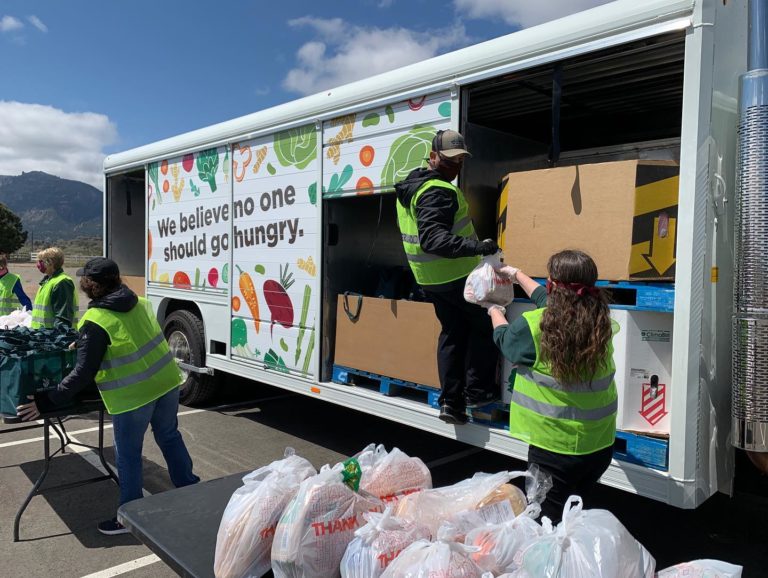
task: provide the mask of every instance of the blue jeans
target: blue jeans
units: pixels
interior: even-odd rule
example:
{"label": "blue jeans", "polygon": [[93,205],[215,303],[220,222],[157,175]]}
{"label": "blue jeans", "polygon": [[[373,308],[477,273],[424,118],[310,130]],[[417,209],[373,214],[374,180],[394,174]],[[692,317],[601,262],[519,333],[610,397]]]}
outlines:
{"label": "blue jeans", "polygon": [[155,440],[161,451],[166,462],[171,480],[177,488],[200,482],[200,478],[194,474],[192,461],[178,428],[177,416],[179,401],[179,388],[177,387],[155,400],[137,409],[112,416],[115,449],[120,491],[120,505],[142,497],[143,480],[142,475],[142,451],[144,436],[150,423]]}

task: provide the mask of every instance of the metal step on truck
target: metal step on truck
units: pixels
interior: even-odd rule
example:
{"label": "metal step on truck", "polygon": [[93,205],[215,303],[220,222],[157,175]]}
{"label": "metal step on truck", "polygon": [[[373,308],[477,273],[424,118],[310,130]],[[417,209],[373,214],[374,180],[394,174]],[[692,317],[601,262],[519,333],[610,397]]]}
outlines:
{"label": "metal step on truck", "polygon": [[[616,458],[602,479],[603,483],[683,508],[695,508],[717,491],[732,492],[735,445],[765,457],[768,403],[764,372],[768,349],[764,323],[766,234],[765,103],[765,3],[742,0],[622,0],[265,110],[105,158],[105,254],[118,262],[128,284],[150,299],[185,375],[183,402],[202,403],[229,373],[320,399],[525,460],[527,448],[504,430],[503,409],[464,426],[450,426],[437,419],[434,359],[436,322],[430,304],[410,300],[389,281],[407,266],[396,221],[394,184],[425,162],[435,131],[452,128],[463,133],[473,154],[460,178],[479,237],[498,237],[509,263],[536,269],[537,248],[520,245],[521,231],[537,222],[557,233],[538,236],[542,244],[590,249],[614,298],[612,312],[624,328],[616,345],[617,381],[621,398]],[[504,391],[508,368],[500,368],[499,387]],[[512,316],[526,307],[523,303],[509,309]],[[748,42],[751,12],[754,41]]]}

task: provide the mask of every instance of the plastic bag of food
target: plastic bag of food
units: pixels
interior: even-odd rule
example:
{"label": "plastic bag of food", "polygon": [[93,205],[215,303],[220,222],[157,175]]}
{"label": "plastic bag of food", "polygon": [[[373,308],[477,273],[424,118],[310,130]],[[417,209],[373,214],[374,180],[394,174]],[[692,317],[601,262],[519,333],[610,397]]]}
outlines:
{"label": "plastic bag of food", "polygon": [[546,529],[535,521],[539,517],[541,510],[540,504],[545,498],[552,485],[551,477],[533,463],[525,474],[526,478],[526,494],[524,498],[529,505],[521,512],[515,512],[516,516],[497,523],[488,523],[476,526],[466,534],[465,544],[479,548],[471,557],[483,570],[498,574],[515,571],[514,555],[530,541],[551,530],[551,523],[546,520]]}
{"label": "plastic bag of food", "polygon": [[403,496],[425,489],[432,488],[431,473],[422,460],[417,457],[410,457],[399,449],[395,448],[388,452],[383,445],[371,444],[355,456],[360,464],[362,472],[360,489],[383,500],[385,503],[398,501]]}
{"label": "plastic bag of food", "polygon": [[[513,490],[501,489],[514,475],[522,475],[524,472],[500,472],[495,474],[477,473],[472,477],[450,486],[424,490],[420,492],[408,495],[399,500],[396,506],[395,515],[426,526],[434,537],[443,522],[450,521],[464,529],[475,521],[478,525],[483,523],[483,513],[492,521],[514,517],[514,511],[518,508],[522,511],[525,507],[525,498],[521,491],[519,495]],[[483,510],[482,514],[472,515],[471,511],[479,511],[479,507]]]}
{"label": "plastic bag of food", "polygon": [[296,495],[286,507],[277,526],[272,547],[272,568],[276,578],[318,578],[339,576],[341,561],[347,547],[354,537],[354,532],[365,524],[364,513],[384,510],[383,503],[373,496],[358,492],[361,472],[358,462],[353,458],[332,467],[324,466],[318,474],[302,482]]}
{"label": "plastic bag of food", "polygon": [[217,536],[214,565],[215,578],[236,578],[261,576],[270,569],[270,555],[275,528],[286,505],[295,496],[301,482],[317,473],[314,467],[307,460],[296,455],[292,448],[286,448],[284,459],[275,461],[243,477],[243,485],[233,493],[224,511]]}
{"label": "plastic bag of food", "polygon": [[408,546],[418,540],[430,540],[431,536],[425,527],[417,525],[412,522],[392,516],[392,506],[388,506],[383,514],[371,513],[363,514],[367,521],[366,525],[355,531],[355,537],[347,548],[341,563],[341,578],[378,578],[392,561]]}
{"label": "plastic bag of food", "polygon": [[11,329],[22,326],[25,327],[31,327],[32,313],[25,308],[12,311],[9,315],[0,316],[0,328],[5,329]]}
{"label": "plastic bag of food", "polygon": [[489,303],[505,306],[513,302],[514,298],[514,285],[513,280],[498,271],[502,265],[497,254],[492,256],[484,257],[480,264],[472,270],[465,281],[464,296],[466,301],[474,304]]}
{"label": "plastic bag of food", "polygon": [[469,554],[475,549],[456,541],[456,530],[451,524],[445,524],[440,527],[435,542],[420,540],[413,543],[400,553],[382,574],[380,578],[431,578],[437,576],[453,576],[465,578],[482,578],[483,571],[470,559]]}
{"label": "plastic bag of food", "polygon": [[584,510],[581,497],[571,496],[565,504],[563,518],[553,533],[547,533],[529,543],[515,555],[515,563],[519,568],[512,574],[516,578],[578,578],[587,576],[595,578],[654,578],[655,560],[647,551],[610,512],[598,509]]}
{"label": "plastic bag of food", "polygon": [[743,567],[716,560],[703,559],[690,562],[682,563],[662,570],[657,573],[657,578],[675,578],[692,577],[705,578],[741,578]]}

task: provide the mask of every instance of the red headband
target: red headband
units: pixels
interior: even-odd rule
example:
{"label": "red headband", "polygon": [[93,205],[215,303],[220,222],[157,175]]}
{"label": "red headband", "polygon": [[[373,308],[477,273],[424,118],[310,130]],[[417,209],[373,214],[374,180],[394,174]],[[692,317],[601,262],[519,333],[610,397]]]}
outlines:
{"label": "red headband", "polygon": [[580,283],[568,283],[552,279],[553,280],[548,279],[546,283],[546,291],[549,295],[555,287],[563,288],[575,292],[579,297],[588,294],[596,298],[600,293],[600,289],[593,285],[587,285]]}

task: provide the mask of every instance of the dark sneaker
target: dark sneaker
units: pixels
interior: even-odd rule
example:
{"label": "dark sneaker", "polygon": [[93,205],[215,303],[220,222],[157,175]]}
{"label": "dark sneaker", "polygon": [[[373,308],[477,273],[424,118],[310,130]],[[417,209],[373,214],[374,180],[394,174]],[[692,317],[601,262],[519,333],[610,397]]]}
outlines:
{"label": "dark sneaker", "polygon": [[475,409],[489,405],[500,401],[500,397],[498,395],[490,394],[481,398],[467,397],[466,402],[466,407],[469,409]]}
{"label": "dark sneaker", "polygon": [[126,534],[130,531],[117,521],[117,518],[113,518],[113,519],[99,523],[97,527],[98,531],[103,534],[108,535],[115,535]]}
{"label": "dark sneaker", "polygon": [[467,423],[468,417],[465,412],[459,411],[448,405],[442,405],[440,410],[439,419],[449,424],[460,425]]}

